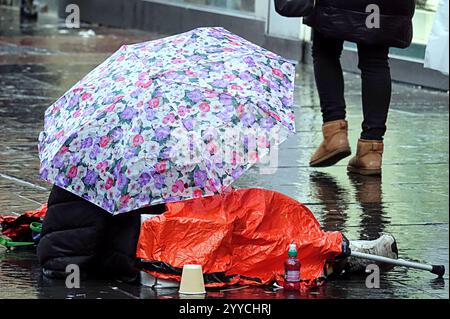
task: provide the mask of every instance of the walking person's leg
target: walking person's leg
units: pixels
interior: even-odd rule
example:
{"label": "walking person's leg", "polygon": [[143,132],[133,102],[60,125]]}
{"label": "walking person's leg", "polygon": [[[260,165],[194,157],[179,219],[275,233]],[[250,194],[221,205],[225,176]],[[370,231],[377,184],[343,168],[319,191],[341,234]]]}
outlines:
{"label": "walking person's leg", "polygon": [[335,39],[329,38],[318,32],[314,31],[312,51],[316,84],[318,90],[323,118],[323,135],[324,139],[322,143],[311,158],[310,163],[311,167],[319,167],[332,166],[342,159],[350,155],[351,152],[348,141],[348,126],[345,120],[346,114],[346,105],[344,95],[344,80],[340,60],[341,55],[343,48],[343,41]]}
{"label": "walking person's leg", "polygon": [[386,125],[391,98],[392,88],[392,83],[388,57],[389,51],[389,47],[369,46],[358,44],[359,63],[359,67],[361,71],[362,85],[362,98],[364,118],[361,137],[358,143],[358,148],[356,156],[350,162],[348,168],[350,172],[366,175],[377,175],[381,174],[382,159],[384,148],[383,140],[386,130]]}

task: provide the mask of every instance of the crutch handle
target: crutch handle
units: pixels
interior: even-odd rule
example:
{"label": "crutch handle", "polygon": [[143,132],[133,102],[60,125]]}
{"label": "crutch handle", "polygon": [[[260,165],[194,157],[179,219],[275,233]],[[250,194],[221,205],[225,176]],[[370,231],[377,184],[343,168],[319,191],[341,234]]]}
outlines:
{"label": "crutch handle", "polygon": [[435,274],[440,278],[442,278],[444,276],[445,272],[445,266],[443,265],[432,265],[432,268],[431,273]]}

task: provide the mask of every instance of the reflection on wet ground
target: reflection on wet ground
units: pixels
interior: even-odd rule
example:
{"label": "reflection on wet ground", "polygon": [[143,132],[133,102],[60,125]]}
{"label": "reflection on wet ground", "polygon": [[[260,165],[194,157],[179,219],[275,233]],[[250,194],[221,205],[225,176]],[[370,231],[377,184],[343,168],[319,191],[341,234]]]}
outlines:
{"label": "reflection on wet ground", "polygon": [[[290,138],[280,149],[279,168],[274,175],[261,175],[257,167],[244,176],[236,186],[243,187],[262,187],[282,192],[307,204],[326,229],[343,231],[349,239],[374,239],[382,232],[392,233],[397,238],[400,256],[416,260],[448,265],[449,170],[448,161],[449,124],[448,94],[395,84],[386,145],[383,178],[348,176],[345,168],[346,160],[331,168],[318,170],[307,167],[309,156],[321,138],[321,118],[318,100],[310,67],[303,67],[299,72],[296,97],[298,134]],[[38,167],[37,138],[43,124],[43,114],[46,108],[78,80],[123,44],[149,40],[160,36],[133,30],[120,30],[97,26],[82,26],[84,31],[92,28],[96,35],[87,37],[79,34],[79,30],[66,30],[53,15],[41,15],[39,22],[20,24],[17,10],[0,6],[0,212],[20,212],[37,207],[46,201],[49,186],[37,178]],[[51,281],[41,278],[34,251],[20,251],[6,252],[0,249],[0,298],[179,298],[175,290],[155,290],[114,282],[86,281],[80,290],[72,291],[65,288],[63,282]],[[330,282],[318,289],[300,294],[289,295],[281,291],[259,288],[223,292],[218,290],[209,292],[207,298],[449,298],[448,275],[442,280],[436,280],[432,274],[398,268],[383,275],[380,290],[368,290],[362,277],[341,278]],[[361,121],[360,86],[357,74],[346,74],[346,80],[351,142],[355,148]]]}

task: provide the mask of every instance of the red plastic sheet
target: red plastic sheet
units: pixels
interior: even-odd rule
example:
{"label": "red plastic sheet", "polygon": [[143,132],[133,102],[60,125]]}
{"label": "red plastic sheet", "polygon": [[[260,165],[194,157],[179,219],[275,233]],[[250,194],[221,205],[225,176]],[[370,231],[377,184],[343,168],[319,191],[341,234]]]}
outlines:
{"label": "red plastic sheet", "polygon": [[0,225],[2,225],[2,234],[14,240],[17,238],[23,237],[26,233],[30,231],[29,225],[33,221],[39,221],[39,219],[44,217],[47,210],[47,204],[44,204],[39,208],[35,210],[25,212],[22,216],[8,215],[0,215]]}
{"label": "red plastic sheet", "polygon": [[[220,195],[175,203],[167,204],[167,210],[164,214],[145,221],[142,226],[137,251],[137,257],[149,262],[160,262],[180,270],[184,264],[201,264],[205,274],[223,273],[228,278],[227,282],[210,284],[206,286],[220,286],[238,284],[263,285],[276,281],[283,284],[284,264],[287,257],[287,250],[290,243],[297,244],[301,265],[301,280],[311,284],[323,276],[323,270],[327,260],[332,260],[342,252],[343,235],[339,232],[325,232],[307,207],[295,200],[280,193],[261,189],[241,189]],[[159,278],[180,280],[180,275],[166,272],[147,271],[152,275]]]}

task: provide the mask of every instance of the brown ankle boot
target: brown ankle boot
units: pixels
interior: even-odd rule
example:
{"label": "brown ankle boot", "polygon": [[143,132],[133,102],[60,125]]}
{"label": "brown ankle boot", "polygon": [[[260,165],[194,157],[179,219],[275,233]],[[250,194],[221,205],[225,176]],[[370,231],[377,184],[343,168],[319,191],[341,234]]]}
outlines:
{"label": "brown ankle boot", "polygon": [[325,123],[322,128],[324,140],[311,158],[310,163],[310,167],[327,167],[335,164],[344,158],[351,155],[351,149],[348,140],[348,125],[346,120],[339,120]]}
{"label": "brown ankle boot", "polygon": [[348,172],[364,175],[381,175],[382,169],[382,157],[384,149],[383,141],[369,140],[364,140],[360,139],[358,142],[357,153],[355,157],[350,160],[348,167]]}

